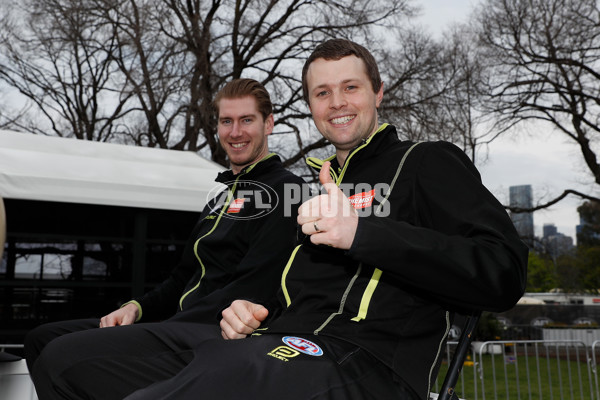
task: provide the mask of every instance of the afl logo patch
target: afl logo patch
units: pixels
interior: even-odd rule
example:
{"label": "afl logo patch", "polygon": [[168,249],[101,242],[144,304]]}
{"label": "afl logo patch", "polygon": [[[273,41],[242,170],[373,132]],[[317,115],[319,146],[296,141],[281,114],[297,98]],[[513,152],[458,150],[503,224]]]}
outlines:
{"label": "afl logo patch", "polygon": [[298,351],[305,354],[313,356],[319,356],[323,355],[323,351],[318,345],[308,340],[298,337],[286,336],[281,339],[285,344]]}

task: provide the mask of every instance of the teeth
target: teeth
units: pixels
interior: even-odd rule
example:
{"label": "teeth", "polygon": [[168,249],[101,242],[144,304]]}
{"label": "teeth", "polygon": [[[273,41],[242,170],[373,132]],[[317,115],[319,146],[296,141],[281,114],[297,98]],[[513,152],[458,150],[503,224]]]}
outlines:
{"label": "teeth", "polygon": [[334,124],[343,124],[348,122],[354,119],[356,117],[354,116],[342,116],[344,117],[335,118],[330,121]]}
{"label": "teeth", "polygon": [[245,143],[231,143],[232,147],[238,149],[236,148],[241,148],[245,146],[247,144]]}

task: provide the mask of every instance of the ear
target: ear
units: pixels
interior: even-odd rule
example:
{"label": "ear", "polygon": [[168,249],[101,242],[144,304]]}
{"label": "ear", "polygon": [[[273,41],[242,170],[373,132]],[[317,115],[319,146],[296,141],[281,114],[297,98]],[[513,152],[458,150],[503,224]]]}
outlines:
{"label": "ear", "polygon": [[379,90],[376,94],[376,107],[377,109],[380,105],[382,101],[383,98],[384,84],[382,80],[381,86]]}
{"label": "ear", "polygon": [[271,134],[274,128],[274,118],[273,114],[269,114],[265,120],[265,136],[267,136]]}

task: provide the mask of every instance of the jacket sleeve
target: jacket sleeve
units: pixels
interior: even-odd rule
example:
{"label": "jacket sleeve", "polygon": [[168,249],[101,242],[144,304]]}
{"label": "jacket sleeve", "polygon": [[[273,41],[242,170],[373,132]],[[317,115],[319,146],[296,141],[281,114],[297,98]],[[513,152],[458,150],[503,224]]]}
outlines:
{"label": "jacket sleeve", "polygon": [[[507,213],[498,201],[482,184],[478,172],[463,152],[448,142],[422,144],[421,152],[413,152],[408,160],[417,163],[409,174],[409,199],[401,202],[405,207],[407,202],[415,219],[410,222],[398,218],[371,216],[360,218],[353,244],[348,254],[354,258],[380,269],[400,285],[408,287],[414,292],[452,309],[502,311],[512,307],[524,292],[526,275],[528,249],[520,239]],[[390,204],[392,209],[399,206],[391,195]],[[396,188],[393,190],[407,190],[407,188]]]}

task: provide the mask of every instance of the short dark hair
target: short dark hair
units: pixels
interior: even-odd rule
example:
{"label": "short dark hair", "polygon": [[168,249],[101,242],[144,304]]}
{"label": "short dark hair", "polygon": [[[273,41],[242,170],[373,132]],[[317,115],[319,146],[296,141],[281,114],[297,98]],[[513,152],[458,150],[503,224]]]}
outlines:
{"label": "short dark hair", "polygon": [[248,96],[252,96],[256,99],[258,110],[265,120],[272,113],[273,107],[269,93],[261,83],[253,79],[245,78],[239,78],[229,82],[222,88],[218,92],[213,102],[217,115],[219,112],[219,104],[222,99],[226,98],[230,99],[235,98],[239,98]]}
{"label": "short dark hair", "polygon": [[306,79],[308,69],[311,63],[318,58],[322,58],[326,60],[338,60],[347,56],[353,55],[363,60],[366,68],[366,72],[371,82],[374,92],[377,93],[381,87],[382,82],[376,61],[371,53],[364,47],[352,41],[344,39],[331,39],[318,45],[307,59],[303,67],[302,74],[302,84],[304,100],[309,104],[309,98],[308,87]]}

